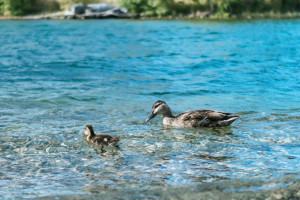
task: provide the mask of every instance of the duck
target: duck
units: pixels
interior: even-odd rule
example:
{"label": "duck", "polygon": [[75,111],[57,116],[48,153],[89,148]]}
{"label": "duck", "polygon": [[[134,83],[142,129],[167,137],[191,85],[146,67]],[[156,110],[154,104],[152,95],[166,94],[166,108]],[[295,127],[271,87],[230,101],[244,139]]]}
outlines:
{"label": "duck", "polygon": [[159,100],[154,103],[152,107],[152,111],[149,117],[147,118],[146,123],[153,119],[157,115],[163,115],[163,126],[169,127],[180,128],[184,128],[191,127],[189,128],[211,127],[221,127],[228,126],[240,117],[240,115],[236,115],[231,113],[224,112],[212,110],[202,109],[203,110],[187,111],[182,113],[177,116],[174,116],[169,106],[163,101]]}
{"label": "duck", "polygon": [[108,146],[116,146],[117,142],[119,142],[120,138],[120,135],[113,137],[107,134],[102,134],[96,135],[94,132],[93,126],[91,125],[86,125],[85,128],[85,132],[84,137],[85,135],[86,139],[89,143],[101,146],[107,145]]}

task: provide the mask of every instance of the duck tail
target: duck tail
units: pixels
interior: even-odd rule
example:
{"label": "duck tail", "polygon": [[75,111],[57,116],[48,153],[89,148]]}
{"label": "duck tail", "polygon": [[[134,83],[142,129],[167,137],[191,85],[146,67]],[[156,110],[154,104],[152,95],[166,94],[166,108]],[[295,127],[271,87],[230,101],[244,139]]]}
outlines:
{"label": "duck tail", "polygon": [[119,143],[120,137],[120,135],[118,135],[114,138],[113,139],[112,141],[115,145],[118,141]]}
{"label": "duck tail", "polygon": [[237,118],[241,117],[241,115],[230,115],[229,117],[231,118],[236,117]]}
{"label": "duck tail", "polygon": [[237,119],[241,116],[237,115],[234,115],[236,116],[231,116],[229,119],[220,121],[218,123],[219,126],[227,126],[231,124]]}

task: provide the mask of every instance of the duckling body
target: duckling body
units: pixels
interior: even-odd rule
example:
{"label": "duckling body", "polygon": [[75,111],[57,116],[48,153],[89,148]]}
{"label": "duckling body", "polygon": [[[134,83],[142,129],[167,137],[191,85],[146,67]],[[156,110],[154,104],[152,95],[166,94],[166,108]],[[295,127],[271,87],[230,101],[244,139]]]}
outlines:
{"label": "duckling body", "polygon": [[152,112],[151,114],[146,121],[147,122],[149,121],[157,115],[161,114],[162,116],[163,114],[163,125],[169,127],[183,128],[184,127],[218,127],[227,126],[234,122],[234,121],[240,117],[239,115],[235,115],[231,113],[224,112],[211,110],[202,110],[188,111],[184,112],[177,116],[173,116],[171,110],[167,104],[163,101],[158,100],[160,101],[155,102],[152,107]]}
{"label": "duckling body", "polygon": [[102,145],[106,145],[115,146],[120,139],[120,136],[113,137],[109,135],[105,134],[97,135],[94,133],[93,126],[91,125],[87,125],[85,128],[85,132],[84,136],[86,136],[87,141],[92,144],[104,146]]}

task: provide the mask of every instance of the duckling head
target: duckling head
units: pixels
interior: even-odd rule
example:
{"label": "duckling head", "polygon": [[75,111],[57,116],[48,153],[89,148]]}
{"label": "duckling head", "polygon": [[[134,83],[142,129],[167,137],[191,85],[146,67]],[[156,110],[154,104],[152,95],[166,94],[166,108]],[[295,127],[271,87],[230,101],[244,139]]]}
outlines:
{"label": "duckling head", "polygon": [[93,128],[93,126],[91,125],[86,125],[85,129],[85,133],[84,136],[86,136],[88,138],[94,135],[95,135]]}
{"label": "duckling head", "polygon": [[159,100],[157,101],[153,104],[152,109],[151,115],[147,118],[146,122],[148,122],[157,115],[161,115],[160,114],[164,116],[172,116],[171,109],[169,107],[164,101]]}

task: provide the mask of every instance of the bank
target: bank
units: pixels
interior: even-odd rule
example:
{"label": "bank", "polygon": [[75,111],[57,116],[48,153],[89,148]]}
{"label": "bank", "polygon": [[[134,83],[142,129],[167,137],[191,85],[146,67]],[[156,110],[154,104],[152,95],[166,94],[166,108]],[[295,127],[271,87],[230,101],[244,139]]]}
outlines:
{"label": "bank", "polygon": [[[85,3],[75,4],[68,4],[63,0],[58,0],[44,1],[48,3],[41,3],[45,0],[30,0],[39,2],[41,2],[35,6],[38,8],[25,10],[19,7],[15,8],[2,4],[0,0],[0,9],[2,6],[2,17],[0,11],[0,19],[58,19],[92,19],[115,18],[148,19],[191,19],[195,20],[202,19],[208,20],[225,19],[291,19],[300,18],[300,2],[286,4],[284,0],[274,0],[274,1],[260,0],[262,1],[254,0],[252,4],[245,4],[246,0],[237,1],[231,0],[216,1],[212,0],[196,0],[192,1],[184,0],[173,0],[165,1],[161,0],[151,1],[145,1],[125,0],[121,1],[115,0],[100,1],[103,3],[86,3],[89,2],[94,2],[97,0],[86,0]],[[57,2],[51,4],[48,2]],[[23,14],[28,12],[32,14]]]}

